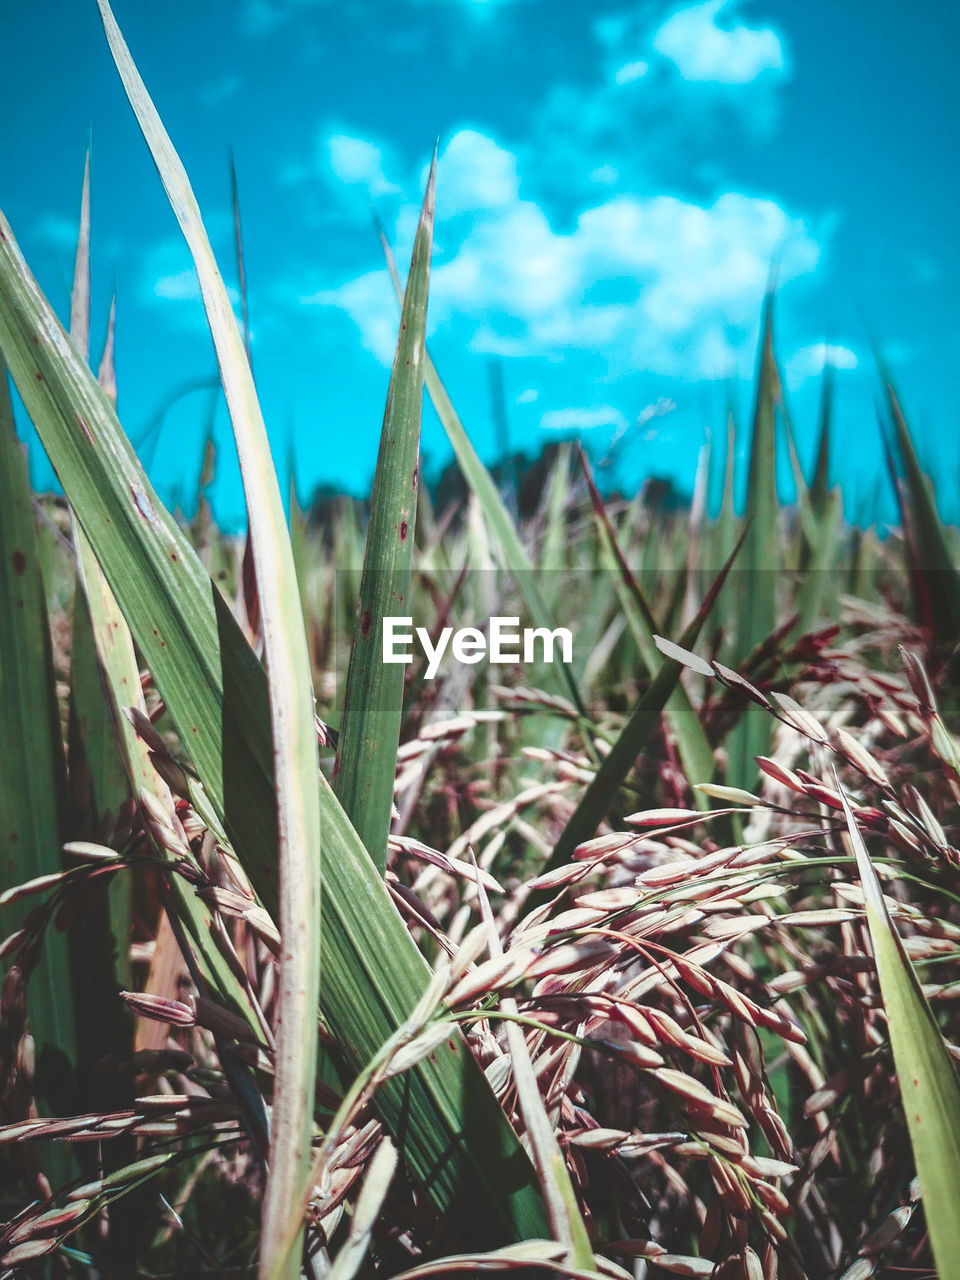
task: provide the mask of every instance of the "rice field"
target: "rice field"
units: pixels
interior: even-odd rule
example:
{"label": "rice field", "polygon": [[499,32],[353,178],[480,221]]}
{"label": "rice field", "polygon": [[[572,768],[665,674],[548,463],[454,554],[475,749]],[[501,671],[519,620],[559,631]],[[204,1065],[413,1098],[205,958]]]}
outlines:
{"label": "rice field", "polygon": [[[777,370],[774,297],[765,305],[751,419],[718,433],[691,505],[665,509],[652,494],[614,495],[576,445],[554,449],[521,515],[481,461],[425,347],[432,227],[444,177],[432,170],[406,277],[384,245],[402,308],[370,502],[284,507],[245,346],[184,171],[104,0],[98,0],[114,60],[196,264],[242,471],[250,532],[226,536],[203,494],[218,460],[209,444],[195,513],[166,510],[117,418],[113,350],[90,352],[90,174],[84,180],[70,317],[56,318],[0,215],[0,355],[62,485],[62,496],[31,493],[6,376],[0,382],[0,954],[0,1274],[14,1276],[418,1277],[495,1272],[565,1276],[762,1278],[960,1275],[960,980],[956,639],[960,626],[957,531],[942,524],[890,374],[878,361],[877,388],[899,527],[885,536],[848,524],[831,443],[832,386],[825,378],[814,473],[801,469]],[[432,400],[455,454],[465,497],[445,507],[419,476],[423,397]],[[735,505],[733,455],[739,442],[750,454],[745,510]],[[787,451],[797,497],[778,500],[775,460]],[[404,636],[405,661],[385,661],[384,634]],[[710,476],[723,490],[716,514],[704,499]]]}

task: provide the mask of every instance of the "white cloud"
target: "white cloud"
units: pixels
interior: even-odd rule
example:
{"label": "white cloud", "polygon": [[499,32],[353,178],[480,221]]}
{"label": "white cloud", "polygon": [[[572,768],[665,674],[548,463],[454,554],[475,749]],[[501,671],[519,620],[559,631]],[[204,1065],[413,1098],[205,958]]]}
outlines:
{"label": "white cloud", "polygon": [[201,295],[198,281],[189,252],[181,239],[171,237],[156,242],[149,247],[141,260],[139,296],[144,304],[155,305],[159,302],[199,301]]}
{"label": "white cloud", "polygon": [[620,66],[614,74],[614,80],[617,85],[623,85],[631,83],[646,76],[649,71],[649,63],[645,60],[633,60]]}
{"label": "white cloud", "polygon": [[162,276],[155,281],[153,287],[153,294],[156,298],[179,301],[188,300],[199,300],[201,296],[196,272],[192,268],[176,273]]}
{"label": "white cloud", "polygon": [[568,408],[549,411],[543,414],[540,423],[541,428],[552,431],[579,431],[605,427],[613,427],[619,430],[625,430],[629,423],[622,411],[610,405],[602,405],[590,408]]}
{"label": "white cloud", "polygon": [[398,311],[394,293],[385,269],[375,269],[351,280],[337,288],[320,290],[299,299],[302,304],[338,308],[346,312],[358,327],[364,346],[384,364],[391,363],[396,346],[398,331]]}
{"label": "white cloud", "polygon": [[[676,66],[685,80],[733,85],[747,84],[762,76],[785,71],[786,62],[780,35],[771,27],[752,27],[736,20],[737,0],[704,0],[706,2],[678,9],[657,29],[652,38],[653,48]],[[727,19],[721,27],[718,18]]]}
{"label": "white cloud", "polygon": [[58,250],[69,250],[75,252],[79,233],[78,219],[64,216],[56,213],[48,213],[40,217],[33,230],[37,239]]}
{"label": "white cloud", "polygon": [[363,186],[373,197],[396,192],[398,188],[386,179],[384,172],[381,148],[366,139],[340,133],[326,135],[322,144],[323,160],[333,175],[340,183]]}
{"label": "white cloud", "polygon": [[576,290],[580,279],[573,237],[555,234],[543,209],[531,202],[518,200],[469,226],[456,254],[434,269],[431,294],[441,311],[460,310],[471,302],[476,310],[497,311],[528,321],[562,307]]}
{"label": "white cloud", "polygon": [[599,166],[591,171],[588,176],[591,181],[604,186],[614,186],[619,180],[620,175],[618,169],[614,165],[607,164]]}
{"label": "white cloud", "polygon": [[788,386],[795,388],[810,378],[821,375],[827,367],[842,370],[851,370],[857,368],[859,363],[857,354],[848,347],[834,344],[816,343],[799,348],[786,362],[785,369]]}
{"label": "white cloud", "polygon": [[675,411],[677,407],[676,402],[672,399],[661,397],[654,403],[644,407],[637,416],[637,426],[643,426],[655,419],[666,415]]}
{"label": "white cloud", "polygon": [[474,129],[462,128],[454,134],[438,156],[438,174],[442,175],[442,214],[448,216],[506,207],[517,200],[519,189],[516,157],[488,136]]}
{"label": "white cloud", "polygon": [[672,196],[618,197],[582,211],[570,233],[556,232],[541,208],[522,200],[471,227],[454,256],[434,269],[431,302],[434,320],[444,325],[461,316],[481,319],[471,341],[475,349],[510,355],[557,357],[574,348],[598,351],[617,369],[631,367],[688,378],[725,376],[732,371],[741,340],[753,330],[772,259],[780,254],[782,281],[813,270],[820,250],[801,220],[792,217],[776,203],[732,192],[705,206]]}
{"label": "white cloud", "polygon": [[[439,163],[437,251],[431,278],[430,327],[477,351],[557,362],[574,352],[585,352],[610,376],[643,371],[688,380],[729,376],[751,368],[757,320],[772,261],[778,261],[780,285],[815,270],[821,253],[818,239],[804,221],[774,201],[730,190],[707,204],[673,195],[620,195],[587,204],[571,224],[559,230],[541,206],[520,197],[517,158],[492,138],[468,129],[455,134]],[[359,328],[365,345],[386,364],[395,350],[397,312],[385,271],[378,267],[334,287],[326,286],[301,300],[346,311]],[[397,213],[393,236],[402,263],[412,242],[417,210],[411,203]]]}
{"label": "white cloud", "polygon": [[[155,243],[148,251],[143,260],[139,293],[143,305],[162,307],[165,315],[174,325],[191,329],[207,329],[198,279],[185,244],[172,238]],[[227,285],[227,292],[235,312],[240,312],[240,291],[234,285]],[[208,227],[215,227],[219,221],[216,216],[208,220]]]}
{"label": "white cloud", "polygon": [[[66,215],[54,211],[37,215],[24,231],[24,244],[35,243],[51,250],[64,271],[71,271],[76,253],[79,231],[79,212]],[[125,245],[122,237],[115,232],[99,231],[95,222],[95,249],[100,267],[110,263],[115,264]]]}
{"label": "white cloud", "polygon": [[[152,289],[148,290],[154,300],[171,301],[178,302],[182,301],[201,302],[202,298],[198,278],[194,269],[190,268],[183,271],[159,277],[153,282]],[[240,292],[235,286],[227,285],[227,293],[231,303],[236,310],[240,304]]]}
{"label": "white cloud", "polygon": [[622,188],[670,190],[682,188],[717,189],[723,178],[719,159],[730,153],[730,135],[747,140],[771,137],[781,117],[790,56],[786,35],[770,24],[749,24],[740,16],[744,0],[708,0],[693,4],[667,0],[661,5],[650,0],[622,7],[616,15],[597,19],[591,29],[597,45],[591,60],[597,72],[592,78],[552,82],[536,110],[523,176],[527,185],[585,201],[587,185],[596,173],[616,173]]}
{"label": "white cloud", "polygon": [[539,397],[539,391],[535,388],[527,388],[518,394],[515,400],[515,404],[525,404],[535,402]]}

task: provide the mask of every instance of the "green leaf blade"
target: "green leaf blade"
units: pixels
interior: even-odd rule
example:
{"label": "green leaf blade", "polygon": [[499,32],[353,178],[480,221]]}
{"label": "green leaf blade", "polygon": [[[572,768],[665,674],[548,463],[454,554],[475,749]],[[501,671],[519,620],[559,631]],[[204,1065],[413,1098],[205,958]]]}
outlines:
{"label": "green leaf blade", "polygon": [[[773,632],[776,625],[776,586],[780,567],[778,505],[776,482],[776,410],[781,397],[780,382],[773,347],[773,294],[766,298],[763,317],[750,454],[746,512],[747,524],[739,582],[737,647],[742,658],[754,652]],[[750,705],[730,738],[726,783],[750,789],[756,777],[755,755],[765,754],[770,740],[770,721],[761,708]]]}
{"label": "green leaf blade", "polygon": [[[4,728],[0,740],[0,885],[5,889],[61,869],[66,778],[55,688],[50,636],[29,485],[26,455],[16,435],[5,365],[0,357],[0,715]],[[50,1064],[46,1102],[54,1114],[72,1102],[73,1080],[70,1064],[76,1057],[76,1034],[70,984],[62,979],[70,970],[66,937],[48,923],[39,964],[29,977],[28,994],[29,1028],[39,1054],[45,1050]],[[44,1161],[50,1178],[67,1178],[73,1163],[67,1153],[57,1149]],[[4,938],[20,926],[32,904],[4,908],[0,926]]]}
{"label": "green leaf blade", "polygon": [[887,371],[881,366],[898,450],[903,464],[906,482],[903,509],[905,529],[912,551],[911,571],[915,581],[915,591],[920,604],[921,622],[928,626],[941,646],[953,648],[960,636],[960,576],[944,531],[930,483],[920,463],[908,424],[895,389]]}
{"label": "green leaf blade", "polygon": [[384,874],[402,709],[404,666],[383,661],[382,641],[384,616],[408,616],[419,477],[419,454],[425,351],[425,335],[436,182],[436,156],[430,170],[402,308],[400,334],[389,385],[374,483],[361,583],[349,663],[334,780],[335,792],[379,871]]}
{"label": "green leaf blade", "polygon": [[960,1190],[960,1081],[934,1016],[886,906],[879,880],[850,807],[835,773],[835,779],[859,870],[898,1081],[920,1183],[926,1222],[939,1275],[943,1280],[960,1275],[960,1215],[955,1211]]}

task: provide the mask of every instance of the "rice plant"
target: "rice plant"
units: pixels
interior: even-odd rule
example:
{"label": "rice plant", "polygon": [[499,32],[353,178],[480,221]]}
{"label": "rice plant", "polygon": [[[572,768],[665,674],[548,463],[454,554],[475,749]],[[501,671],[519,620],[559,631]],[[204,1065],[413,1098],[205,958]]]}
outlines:
{"label": "rice plant", "polygon": [[[734,510],[730,438],[719,515],[604,495],[587,456],[566,444],[556,451],[532,512],[516,517],[476,452],[425,346],[433,217],[444,179],[432,166],[406,282],[385,245],[402,309],[371,499],[284,512],[245,343],[182,166],[105,1],[98,0],[109,48],[196,265],[243,474],[248,536],[222,535],[203,496],[193,519],[176,519],[162,504],[118,419],[112,327],[95,375],[89,354],[91,181],[84,175],[70,322],[58,321],[0,216],[0,355],[62,485],[63,497],[31,493],[6,375],[0,380],[0,849],[0,1110],[0,1266],[7,1275],[430,1276],[502,1271],[565,1275],[865,1278],[874,1274],[960,1275],[960,1100],[954,1062],[960,1051],[960,853],[952,842],[960,790],[955,645],[960,608],[955,531],[942,525],[890,375],[879,366],[889,463],[902,526],[886,540],[845,524],[840,493],[830,489],[830,384],[825,384],[817,469],[804,477],[779,384],[772,297],[762,319],[746,513]],[[436,510],[419,469],[420,416],[426,392],[448,433],[467,498]],[[496,632],[524,620],[543,647],[528,663],[471,660]],[[423,633],[408,663],[382,660],[385,618]],[[796,502],[778,503],[774,467],[785,446],[795,467]],[[545,636],[572,618],[573,647],[546,657]],[[430,666],[441,642],[474,645],[468,659]],[[200,495],[217,461],[207,444]]]}

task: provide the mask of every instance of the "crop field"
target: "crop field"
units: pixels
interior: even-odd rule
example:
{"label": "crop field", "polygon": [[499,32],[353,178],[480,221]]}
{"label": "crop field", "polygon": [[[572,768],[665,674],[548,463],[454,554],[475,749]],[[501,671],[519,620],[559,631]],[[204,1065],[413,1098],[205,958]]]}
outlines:
{"label": "crop field", "polygon": [[[957,531],[943,523],[890,374],[878,356],[875,389],[899,525],[881,534],[851,523],[832,441],[833,384],[824,375],[815,466],[804,475],[780,384],[773,293],[766,301],[750,418],[716,425],[691,504],[612,491],[602,464],[570,441],[550,450],[524,500],[485,468],[425,346],[433,222],[444,172],[431,169],[408,273],[383,244],[402,307],[372,493],[304,505],[280,490],[241,326],[237,321],[186,174],[108,8],[98,0],[115,64],[195,262],[243,476],[249,533],[224,534],[206,495],[219,459],[209,442],[195,512],[166,510],[117,417],[112,323],[105,351],[90,351],[90,181],[84,177],[70,317],[55,316],[0,214],[0,1275],[57,1277],[419,1277],[492,1273],[737,1280],[960,1276],[960,911]],[[462,495],[449,502],[420,478],[423,399],[430,398],[455,453]],[[63,493],[32,493],[16,418],[32,420]],[[796,498],[778,499],[777,458],[790,461]],[[737,447],[750,458],[743,501],[733,483]]]}

